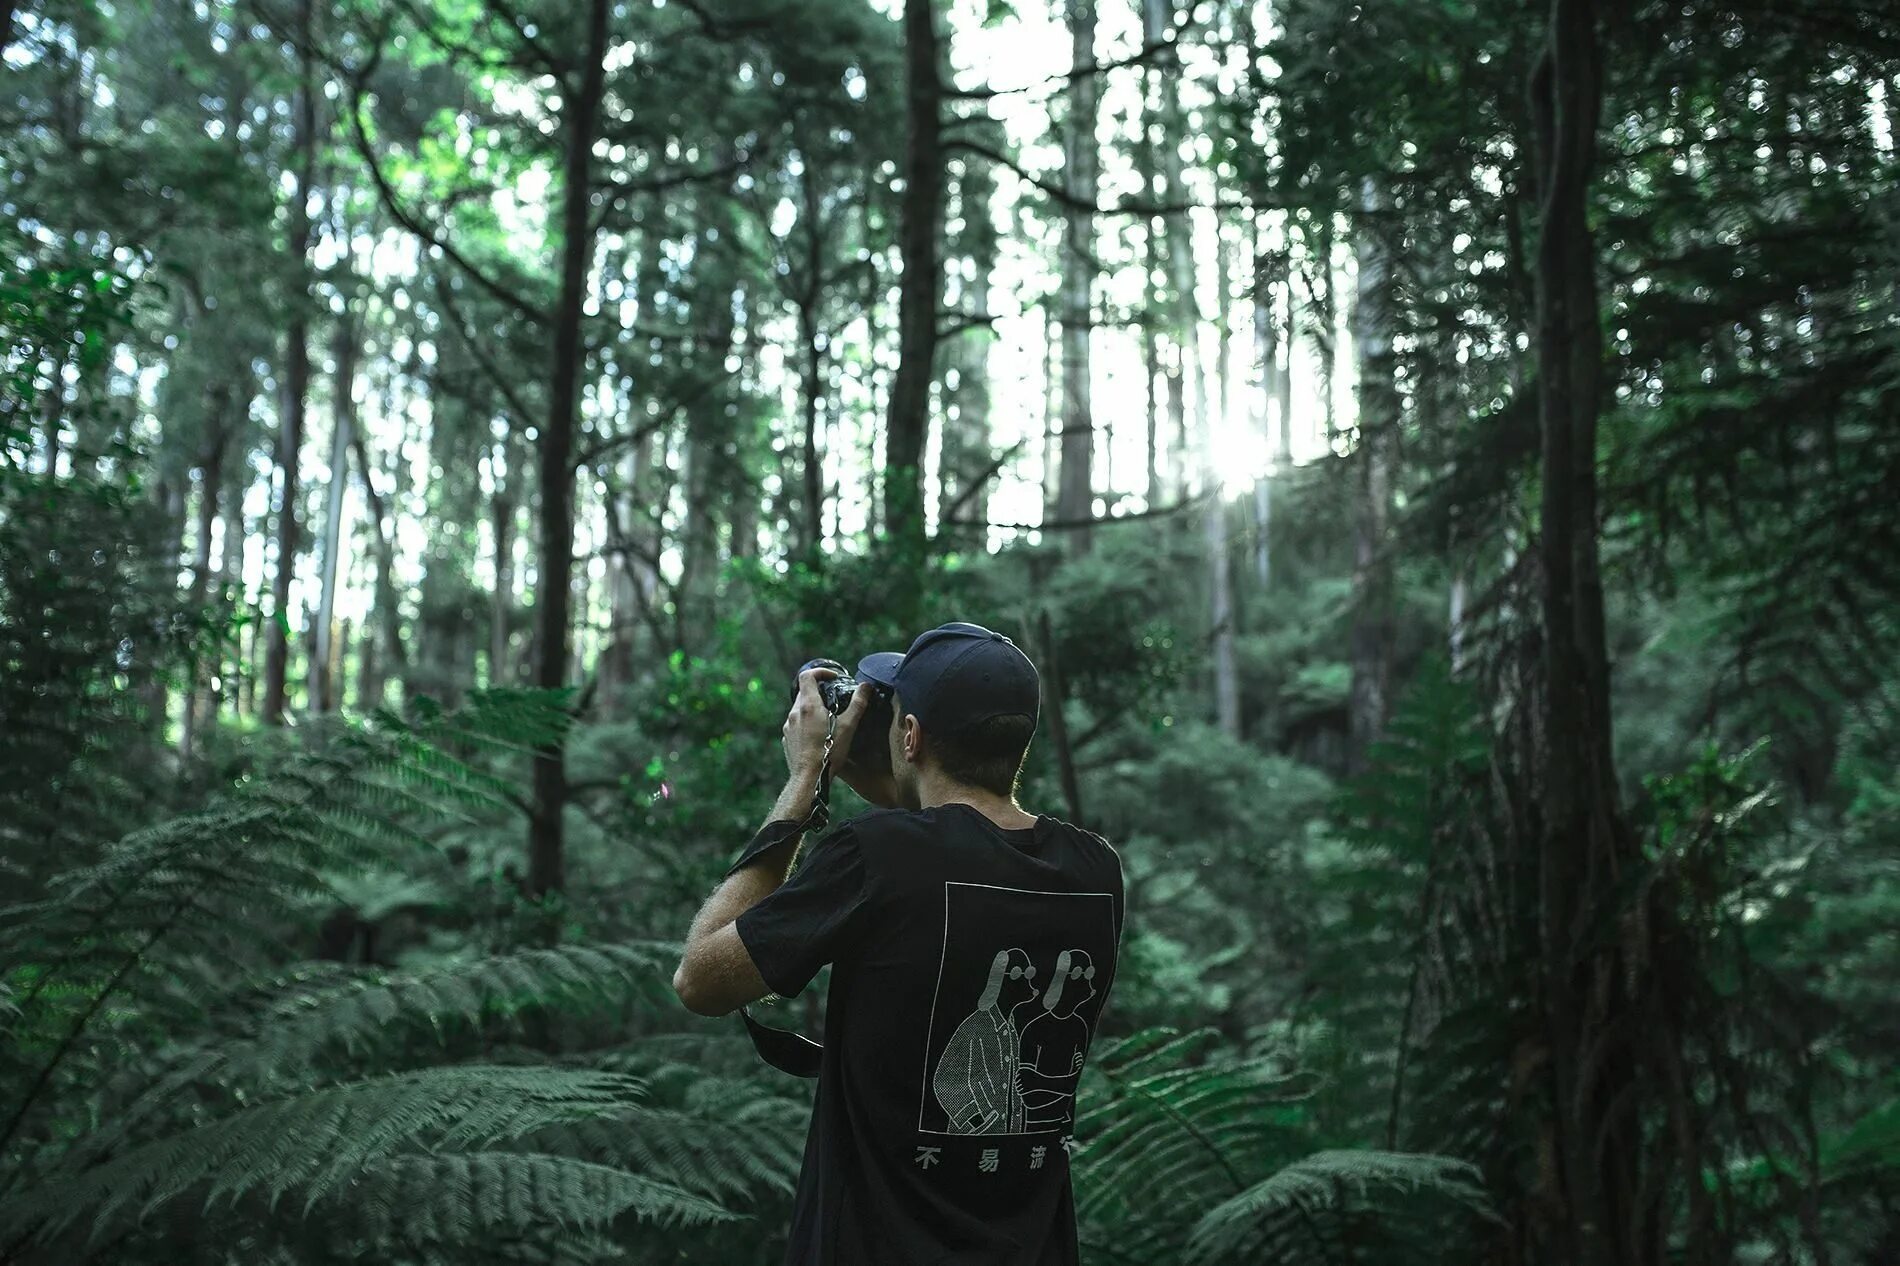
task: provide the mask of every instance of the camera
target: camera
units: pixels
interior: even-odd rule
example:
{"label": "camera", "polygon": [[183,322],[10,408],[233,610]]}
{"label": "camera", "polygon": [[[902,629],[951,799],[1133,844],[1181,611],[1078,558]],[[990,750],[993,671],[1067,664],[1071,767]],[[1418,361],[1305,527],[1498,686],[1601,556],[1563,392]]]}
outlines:
{"label": "camera", "polygon": [[817,687],[823,706],[834,716],[841,715],[851,704],[857,690],[866,689],[876,692],[852,738],[849,756],[850,762],[871,771],[888,772],[890,767],[887,736],[892,717],[889,692],[872,683],[862,683],[851,677],[848,669],[836,660],[820,658],[802,664],[793,677],[793,693],[795,698],[799,679],[805,671],[814,668],[830,669],[838,675],[818,682]]}
{"label": "camera", "polygon": [[860,684],[849,675],[849,671],[838,661],[827,659],[815,659],[801,666],[794,678],[794,692],[797,687],[797,680],[807,671],[814,668],[824,668],[833,670],[837,676],[821,680],[817,684],[819,694],[827,711],[834,715],[841,715],[850,705],[856,689]]}

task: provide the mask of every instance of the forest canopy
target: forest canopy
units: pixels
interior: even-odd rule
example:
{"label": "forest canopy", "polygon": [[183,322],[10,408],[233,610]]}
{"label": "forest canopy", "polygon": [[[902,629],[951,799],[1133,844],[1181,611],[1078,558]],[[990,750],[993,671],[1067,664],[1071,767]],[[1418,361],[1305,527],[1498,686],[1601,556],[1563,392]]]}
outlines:
{"label": "forest canopy", "polygon": [[[688,921],[772,805],[794,670],[817,655],[852,663],[950,619],[1002,630],[1037,660],[1044,699],[1019,798],[1115,843],[1128,886],[1120,971],[1081,1085],[1072,1164],[1084,1261],[1412,1266],[1868,1266],[1900,1260],[1900,289],[1900,11],[1879,0],[1018,0],[0,0],[0,1263],[775,1262],[782,1258],[811,1090],[759,1064],[738,1023],[691,1016],[667,985]],[[818,1032],[824,991],[773,1006],[777,1024]]]}

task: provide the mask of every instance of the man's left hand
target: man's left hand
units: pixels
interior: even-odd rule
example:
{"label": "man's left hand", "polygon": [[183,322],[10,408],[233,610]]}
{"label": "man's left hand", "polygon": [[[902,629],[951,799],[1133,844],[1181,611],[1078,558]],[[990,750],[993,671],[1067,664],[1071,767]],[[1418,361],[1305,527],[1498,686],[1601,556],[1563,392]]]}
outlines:
{"label": "man's left hand", "polygon": [[834,774],[845,764],[857,725],[868,707],[872,691],[868,685],[859,686],[846,710],[836,718],[835,730],[818,690],[818,683],[841,675],[833,669],[814,667],[800,673],[797,696],[782,729],[782,741],[789,771],[795,776],[803,775],[816,777],[819,772],[827,733],[833,734],[831,764]]}

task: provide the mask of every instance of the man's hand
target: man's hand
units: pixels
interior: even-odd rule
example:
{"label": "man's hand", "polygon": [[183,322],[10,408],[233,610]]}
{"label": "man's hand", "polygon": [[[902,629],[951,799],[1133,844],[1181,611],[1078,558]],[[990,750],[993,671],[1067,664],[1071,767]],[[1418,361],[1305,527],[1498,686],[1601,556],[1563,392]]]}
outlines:
{"label": "man's hand", "polygon": [[834,774],[843,768],[849,752],[853,735],[870,702],[871,688],[867,683],[854,692],[850,706],[836,718],[835,731],[818,689],[818,682],[840,676],[834,669],[810,668],[800,674],[797,696],[782,729],[782,741],[789,771],[795,777],[816,777],[820,771],[827,731],[832,733],[831,769]]}

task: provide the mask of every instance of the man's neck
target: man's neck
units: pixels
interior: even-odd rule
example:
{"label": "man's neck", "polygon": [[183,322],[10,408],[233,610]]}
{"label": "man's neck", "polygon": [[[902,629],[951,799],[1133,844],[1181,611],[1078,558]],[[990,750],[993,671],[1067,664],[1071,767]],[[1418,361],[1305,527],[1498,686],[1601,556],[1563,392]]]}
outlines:
{"label": "man's neck", "polygon": [[968,804],[998,826],[1007,829],[1020,829],[1033,825],[1037,819],[1019,806],[1013,796],[1007,796],[926,774],[919,776],[917,787],[920,808],[931,808],[950,803]]}

